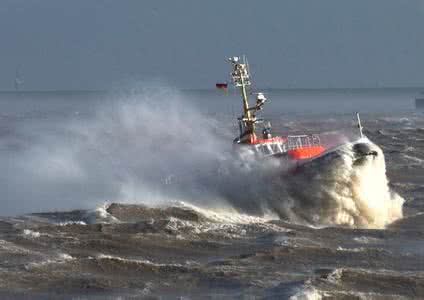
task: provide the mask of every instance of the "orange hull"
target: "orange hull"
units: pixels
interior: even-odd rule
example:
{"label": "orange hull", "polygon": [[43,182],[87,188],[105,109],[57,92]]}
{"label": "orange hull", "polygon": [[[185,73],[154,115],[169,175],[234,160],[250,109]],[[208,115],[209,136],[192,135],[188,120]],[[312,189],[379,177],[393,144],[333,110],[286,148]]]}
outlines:
{"label": "orange hull", "polygon": [[292,159],[299,160],[312,158],[321,154],[325,151],[325,148],[321,145],[317,145],[313,146],[306,146],[293,149],[289,150],[288,154]]}

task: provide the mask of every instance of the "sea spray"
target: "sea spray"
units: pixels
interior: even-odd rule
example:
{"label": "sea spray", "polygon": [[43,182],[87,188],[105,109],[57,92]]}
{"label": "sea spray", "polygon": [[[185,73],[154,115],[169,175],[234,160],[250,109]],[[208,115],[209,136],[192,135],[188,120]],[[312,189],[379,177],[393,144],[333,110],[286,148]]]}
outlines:
{"label": "sea spray", "polygon": [[94,112],[80,118],[57,121],[52,120],[43,125],[42,134],[29,127],[18,128],[33,142],[25,148],[13,154],[13,172],[9,173],[6,192],[13,202],[13,209],[8,210],[16,213],[40,211],[79,209],[91,209],[106,201],[141,202],[151,205],[155,205],[175,200],[204,201],[205,197],[216,200],[216,194],[209,198],[208,192],[214,193],[213,188],[207,184],[211,170],[215,170],[219,161],[226,160],[231,149],[231,136],[227,129],[219,124],[216,119],[198,112],[190,102],[185,100],[185,96],[176,90],[160,86],[151,86],[129,92],[112,92],[106,96],[101,106],[97,106]]}
{"label": "sea spray", "polygon": [[[18,156],[19,186],[9,185],[9,190],[16,190],[24,199],[32,199],[38,210],[93,208],[106,201],[140,203],[152,206],[165,206],[177,201],[183,201],[201,208],[219,212],[225,210],[253,216],[276,215],[288,220],[316,225],[341,225],[379,228],[401,216],[402,199],[388,188],[383,152],[373,144],[379,156],[367,156],[362,164],[357,164],[352,144],[347,144],[336,151],[307,164],[294,172],[293,165],[282,159],[258,160],[248,153],[238,154],[233,151],[231,142],[234,134],[231,130],[231,123],[199,112],[181,93],[169,88],[155,87],[127,94],[110,94],[114,100],[99,108],[95,114],[86,119],[60,123],[53,128],[33,137],[34,143]],[[23,183],[29,192],[24,198],[21,194],[26,191],[18,189]],[[31,203],[22,203],[27,211],[31,211]]]}
{"label": "sea spray", "polygon": [[355,152],[355,143],[348,143],[304,166],[292,176],[287,177],[286,185],[290,200],[287,205],[282,206],[283,214],[288,213],[293,217],[314,225],[339,225],[370,228],[382,228],[386,225],[402,217],[402,211],[403,199],[389,187],[386,172],[384,154],[380,148],[368,140],[359,141],[365,144],[374,155],[363,155]]}

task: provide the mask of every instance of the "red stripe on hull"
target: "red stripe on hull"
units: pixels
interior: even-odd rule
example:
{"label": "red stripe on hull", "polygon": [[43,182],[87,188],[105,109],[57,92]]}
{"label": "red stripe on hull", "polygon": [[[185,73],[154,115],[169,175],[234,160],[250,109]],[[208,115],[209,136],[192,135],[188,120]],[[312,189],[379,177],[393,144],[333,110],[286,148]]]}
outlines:
{"label": "red stripe on hull", "polygon": [[324,147],[320,145],[315,145],[317,146],[306,146],[293,149],[292,149],[288,151],[289,156],[293,159],[300,160],[305,159],[312,158],[319,155],[325,151]]}

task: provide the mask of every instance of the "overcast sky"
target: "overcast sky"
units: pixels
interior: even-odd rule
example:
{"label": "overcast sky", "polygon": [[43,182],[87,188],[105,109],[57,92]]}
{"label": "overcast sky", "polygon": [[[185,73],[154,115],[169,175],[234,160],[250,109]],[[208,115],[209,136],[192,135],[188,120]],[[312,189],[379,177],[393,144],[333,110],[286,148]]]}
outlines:
{"label": "overcast sky", "polygon": [[139,80],[161,80],[178,87],[189,88],[202,88],[213,87],[216,81],[225,80],[228,70],[225,58],[239,54],[247,54],[255,80],[260,87],[351,87],[394,86],[424,86],[424,0],[318,0],[232,1],[225,0],[203,1],[167,0],[110,0],[0,0],[0,90],[13,90],[15,70],[18,66],[25,82],[24,90],[87,89],[107,89],[128,81]]}

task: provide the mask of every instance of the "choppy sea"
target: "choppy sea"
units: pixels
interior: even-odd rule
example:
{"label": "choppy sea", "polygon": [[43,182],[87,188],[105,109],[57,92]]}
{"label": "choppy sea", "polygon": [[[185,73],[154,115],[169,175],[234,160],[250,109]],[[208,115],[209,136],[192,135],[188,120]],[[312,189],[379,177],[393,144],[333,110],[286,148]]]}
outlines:
{"label": "choppy sea", "polygon": [[[418,90],[407,89],[337,90],[267,90],[270,101],[260,116],[272,121],[274,134],[319,133],[332,152],[295,170],[292,166],[278,160],[259,161],[248,155],[236,155],[231,142],[237,134],[236,118],[240,112],[240,101],[232,91],[227,94],[217,91],[183,91],[158,85],[141,86],[109,92],[26,92],[0,93],[0,299],[421,299],[424,295],[424,113],[414,105]],[[360,112],[368,147],[377,154],[358,157],[355,146],[359,136],[354,113]]]}

